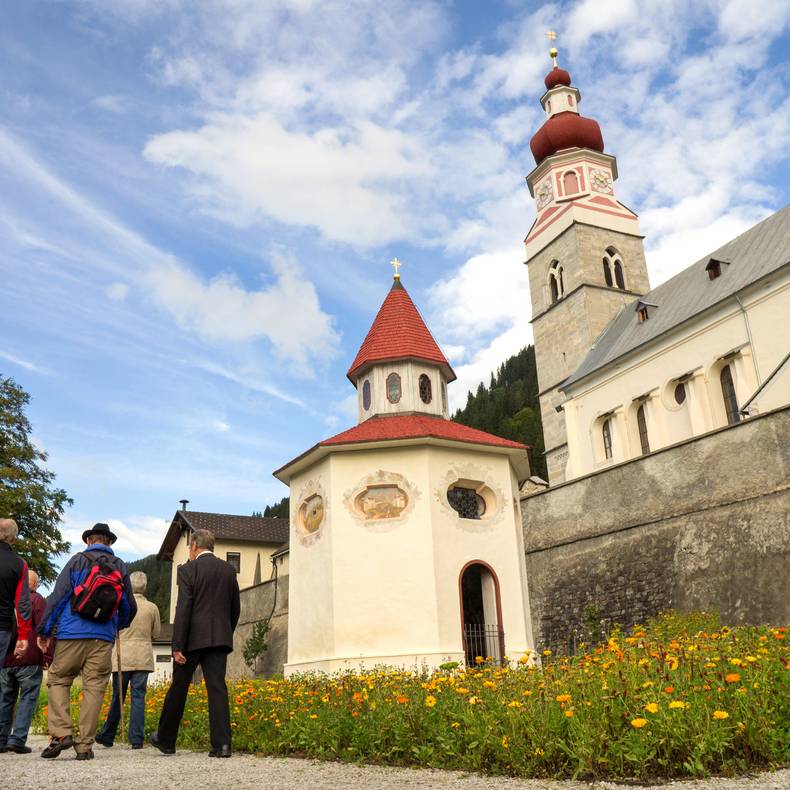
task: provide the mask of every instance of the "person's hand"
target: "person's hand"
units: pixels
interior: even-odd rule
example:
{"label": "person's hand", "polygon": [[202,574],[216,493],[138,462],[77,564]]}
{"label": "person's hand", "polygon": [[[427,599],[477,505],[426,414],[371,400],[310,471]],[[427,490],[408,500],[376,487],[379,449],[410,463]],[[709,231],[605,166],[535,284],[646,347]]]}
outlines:
{"label": "person's hand", "polygon": [[24,654],[27,649],[28,645],[28,640],[18,640],[15,647],[14,651],[14,655],[19,658]]}
{"label": "person's hand", "polygon": [[38,646],[42,653],[46,653],[49,649],[51,641],[51,637],[37,636],[37,642]]}
{"label": "person's hand", "polygon": [[173,651],[173,657],[175,662],[182,665],[186,664],[187,660],[186,656],[180,651]]}

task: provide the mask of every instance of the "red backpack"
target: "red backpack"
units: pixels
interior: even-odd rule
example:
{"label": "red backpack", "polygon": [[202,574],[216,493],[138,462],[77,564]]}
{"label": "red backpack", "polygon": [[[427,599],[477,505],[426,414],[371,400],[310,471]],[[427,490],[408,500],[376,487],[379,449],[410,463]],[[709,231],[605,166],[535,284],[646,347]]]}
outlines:
{"label": "red backpack", "polygon": [[108,557],[102,554],[95,560],[86,554],[82,553],[92,564],[83,582],[74,588],[71,598],[71,611],[86,619],[98,622],[107,622],[112,619],[120,604],[123,593],[123,578],[119,570],[113,566]]}

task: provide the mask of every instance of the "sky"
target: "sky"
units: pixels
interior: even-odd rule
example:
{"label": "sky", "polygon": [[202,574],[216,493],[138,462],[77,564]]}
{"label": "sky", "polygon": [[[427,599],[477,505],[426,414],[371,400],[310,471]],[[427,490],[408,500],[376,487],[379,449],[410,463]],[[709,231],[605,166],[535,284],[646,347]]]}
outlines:
{"label": "sky", "polygon": [[578,0],[574,2],[289,0],[30,0],[5,4],[0,32],[0,374],[11,376],[30,393],[34,439],[74,502],[62,527],[72,542],[95,521],[108,521],[119,535],[118,552],[128,560],[156,552],[181,497],[195,510],[250,514],[288,494],[270,473],[304,450],[356,422],[355,391],[344,375],[392,281],[391,258],[402,260],[401,278],[459,376],[448,392],[454,408],[506,358],[531,342],[530,303],[522,242],[535,214],[524,179],[534,166],[528,141],[544,120],[539,101],[549,66],[547,30],[556,30],[560,61],[582,93],[581,113],[600,122],[607,151],[618,157],[617,197],[640,215],[652,285],[657,285],[790,201],[790,3],[764,0],[757,14],[750,0]]}

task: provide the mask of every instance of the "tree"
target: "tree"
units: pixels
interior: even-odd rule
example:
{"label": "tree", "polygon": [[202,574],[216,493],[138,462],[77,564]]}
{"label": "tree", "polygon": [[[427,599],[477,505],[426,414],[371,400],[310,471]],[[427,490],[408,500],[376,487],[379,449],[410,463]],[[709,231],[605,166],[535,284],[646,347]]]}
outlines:
{"label": "tree", "polygon": [[289,497],[286,496],[274,505],[267,505],[264,510],[263,515],[265,517],[271,517],[288,518],[290,517],[289,504]]}
{"label": "tree", "polygon": [[127,563],[128,572],[140,571],[145,573],[147,577],[146,597],[158,606],[160,613],[161,622],[169,622],[170,612],[172,562],[158,560],[156,555],[150,555],[144,558]]}
{"label": "tree", "polygon": [[68,551],[71,545],[64,539],[58,527],[66,506],[74,503],[64,490],[54,486],[55,474],[43,467],[48,455],[34,446],[30,439],[31,425],[24,412],[31,398],[13,379],[0,376],[0,517],[14,518],[19,527],[19,536],[14,548],[40,576],[44,582],[53,582],[58,573],[52,558]]}

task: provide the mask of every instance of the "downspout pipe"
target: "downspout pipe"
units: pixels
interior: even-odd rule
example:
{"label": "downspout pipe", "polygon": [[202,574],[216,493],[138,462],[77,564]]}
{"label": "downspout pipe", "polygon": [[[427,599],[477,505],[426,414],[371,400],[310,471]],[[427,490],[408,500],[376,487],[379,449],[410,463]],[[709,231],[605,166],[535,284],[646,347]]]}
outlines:
{"label": "downspout pipe", "polygon": [[747,336],[749,343],[758,386],[758,388],[762,386],[762,381],[757,360],[757,356],[747,312],[739,296],[735,293],[734,297],[742,313],[744,320]]}

